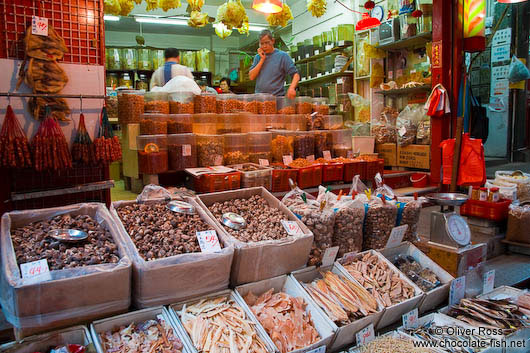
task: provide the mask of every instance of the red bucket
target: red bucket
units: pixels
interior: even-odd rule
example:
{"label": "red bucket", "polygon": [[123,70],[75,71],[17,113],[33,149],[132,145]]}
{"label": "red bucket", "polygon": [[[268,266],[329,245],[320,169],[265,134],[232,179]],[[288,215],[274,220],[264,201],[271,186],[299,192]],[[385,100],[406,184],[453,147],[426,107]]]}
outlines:
{"label": "red bucket", "polygon": [[429,181],[428,174],[422,173],[414,173],[410,178],[413,187],[418,188],[423,188],[427,186]]}

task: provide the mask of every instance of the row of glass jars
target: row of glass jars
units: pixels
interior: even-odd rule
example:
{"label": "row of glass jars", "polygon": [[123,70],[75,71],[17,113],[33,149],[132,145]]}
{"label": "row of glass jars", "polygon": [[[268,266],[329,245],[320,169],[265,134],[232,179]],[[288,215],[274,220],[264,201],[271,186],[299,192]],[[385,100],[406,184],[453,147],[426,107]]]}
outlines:
{"label": "row of glass jars", "polygon": [[106,68],[109,70],[154,70],[163,65],[165,61],[164,54],[164,50],[144,48],[106,48]]}

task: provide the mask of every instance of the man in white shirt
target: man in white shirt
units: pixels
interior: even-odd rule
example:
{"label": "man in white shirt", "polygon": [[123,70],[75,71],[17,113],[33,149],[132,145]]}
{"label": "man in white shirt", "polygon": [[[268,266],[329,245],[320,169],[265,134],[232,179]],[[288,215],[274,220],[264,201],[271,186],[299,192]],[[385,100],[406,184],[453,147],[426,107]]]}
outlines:
{"label": "man in white shirt", "polygon": [[180,65],[180,56],[179,51],[175,48],[167,48],[164,52],[165,60],[165,64],[157,69],[153,74],[151,78],[150,85],[150,89],[156,86],[163,87],[168,81],[177,76],[184,76],[194,80],[192,73],[188,67]]}

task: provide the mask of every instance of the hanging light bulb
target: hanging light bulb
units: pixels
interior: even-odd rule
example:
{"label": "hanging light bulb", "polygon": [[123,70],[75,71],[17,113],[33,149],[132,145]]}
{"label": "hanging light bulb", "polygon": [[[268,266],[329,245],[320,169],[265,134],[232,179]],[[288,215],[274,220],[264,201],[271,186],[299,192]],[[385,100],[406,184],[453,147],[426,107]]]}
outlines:
{"label": "hanging light bulb", "polygon": [[380,26],[381,24],[380,20],[376,18],[372,17],[367,13],[362,13],[362,18],[356,25],[355,29],[358,31],[374,28]]}
{"label": "hanging light bulb", "polygon": [[255,10],[259,12],[267,14],[271,14],[278,13],[282,11],[283,5],[282,0],[253,0],[252,7]]}

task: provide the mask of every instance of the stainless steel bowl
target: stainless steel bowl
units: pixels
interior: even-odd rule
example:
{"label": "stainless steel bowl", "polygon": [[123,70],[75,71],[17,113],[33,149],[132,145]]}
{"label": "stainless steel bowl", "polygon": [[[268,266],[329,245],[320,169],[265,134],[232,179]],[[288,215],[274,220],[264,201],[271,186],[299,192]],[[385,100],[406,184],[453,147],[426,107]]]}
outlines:
{"label": "stainless steel bowl", "polygon": [[425,196],[429,201],[438,205],[445,206],[459,206],[465,203],[469,199],[468,195],[459,193],[432,193]]}
{"label": "stainless steel bowl", "polygon": [[246,220],[241,216],[238,214],[230,212],[226,213],[224,213],[222,219],[222,223],[226,226],[235,230],[239,230],[245,228],[247,224]]}
{"label": "stainless steel bowl", "polygon": [[49,232],[48,235],[53,238],[59,241],[64,242],[77,242],[82,241],[88,238],[88,234],[85,232],[80,230],[70,229],[57,229]]}
{"label": "stainless steel bowl", "polygon": [[196,213],[196,210],[194,206],[186,202],[180,201],[170,201],[166,206],[167,208],[173,212],[185,214],[192,215]]}

